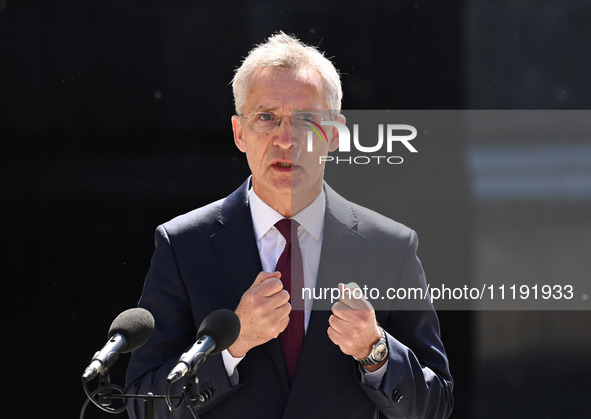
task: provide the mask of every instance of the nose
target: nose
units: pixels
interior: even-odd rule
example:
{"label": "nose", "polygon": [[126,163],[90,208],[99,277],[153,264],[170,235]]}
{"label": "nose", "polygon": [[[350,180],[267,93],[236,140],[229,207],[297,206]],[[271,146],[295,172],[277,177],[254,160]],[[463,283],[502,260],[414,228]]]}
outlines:
{"label": "nose", "polygon": [[292,129],[291,122],[289,116],[280,118],[279,126],[276,131],[274,138],[273,144],[279,147],[287,150],[288,149],[295,145],[295,139],[292,139]]}

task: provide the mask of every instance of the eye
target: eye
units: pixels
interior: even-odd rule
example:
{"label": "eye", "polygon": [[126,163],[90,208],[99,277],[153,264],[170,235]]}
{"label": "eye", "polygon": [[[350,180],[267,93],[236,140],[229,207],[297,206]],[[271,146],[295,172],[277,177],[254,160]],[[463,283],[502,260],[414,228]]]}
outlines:
{"label": "eye", "polygon": [[310,112],[302,112],[295,115],[294,114],[294,119],[301,121],[313,121],[315,122],[320,120],[318,114]]}
{"label": "eye", "polygon": [[264,122],[276,120],[275,114],[263,112],[257,115],[257,120],[264,121]]}

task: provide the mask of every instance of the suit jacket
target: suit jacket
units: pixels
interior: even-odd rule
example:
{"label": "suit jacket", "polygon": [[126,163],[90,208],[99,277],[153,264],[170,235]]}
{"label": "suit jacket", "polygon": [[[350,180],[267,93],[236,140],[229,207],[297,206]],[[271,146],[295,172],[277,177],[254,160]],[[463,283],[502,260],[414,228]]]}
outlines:
{"label": "suit jacket", "polygon": [[[438,319],[432,306],[426,301],[409,311],[394,300],[379,303],[391,305],[386,309],[375,310],[378,322],[386,330],[390,364],[378,390],[363,383],[359,365],[329,340],[327,333],[331,304],[315,301],[294,381],[290,389],[279,340],[275,339],[248,352],[238,366],[239,384],[232,386],[225,370],[221,355],[210,355],[198,371],[201,392],[211,390],[214,394],[197,408],[201,419],[227,418],[300,419],[352,418],[356,419],[387,418],[447,418],[453,409],[452,381],[444,348],[440,339]],[[155,332],[147,343],[132,354],[127,371],[127,392],[137,394],[164,394],[166,377],[184,351],[195,342],[197,328],[209,313],[220,308],[235,309],[242,295],[251,285],[261,268],[247,196],[248,181],[226,198],[178,217],[158,227],[155,236],[156,246],[139,305],[149,310],[155,317]],[[414,231],[374,212],[345,200],[325,184],[326,200],[325,225],[317,288],[334,287],[340,282],[356,282],[362,286],[377,278],[393,287],[426,286],[423,270],[416,255],[417,237]],[[157,418],[192,418],[189,410],[184,406],[170,413],[162,400],[157,405]],[[141,419],[144,415],[142,402],[136,401],[128,404],[129,417]],[[180,395],[182,380],[172,387],[171,395]]]}

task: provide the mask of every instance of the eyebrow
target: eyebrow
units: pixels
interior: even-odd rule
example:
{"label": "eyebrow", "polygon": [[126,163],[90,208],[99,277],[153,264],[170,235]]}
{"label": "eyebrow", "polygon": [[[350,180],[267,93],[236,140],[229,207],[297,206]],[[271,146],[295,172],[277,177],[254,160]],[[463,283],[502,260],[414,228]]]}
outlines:
{"label": "eyebrow", "polygon": [[[277,113],[278,107],[269,107],[259,106],[257,110],[257,108],[251,113],[262,113],[266,112],[271,113]],[[321,112],[324,110],[320,109],[311,109],[308,108],[304,109],[292,109],[291,112],[299,112],[297,113],[306,112]]]}
{"label": "eyebrow", "polygon": [[274,112],[279,108],[278,106],[272,107],[267,106],[263,105],[256,106],[254,112]]}

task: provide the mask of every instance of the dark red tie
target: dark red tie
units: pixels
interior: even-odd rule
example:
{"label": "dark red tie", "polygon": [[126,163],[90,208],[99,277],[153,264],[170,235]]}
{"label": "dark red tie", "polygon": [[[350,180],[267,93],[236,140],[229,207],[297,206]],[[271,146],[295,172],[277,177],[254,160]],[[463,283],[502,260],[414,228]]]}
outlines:
{"label": "dark red tie", "polygon": [[294,377],[304,338],[304,309],[302,296],[303,280],[303,272],[302,257],[298,239],[297,230],[299,225],[296,221],[289,219],[282,219],[275,224],[276,227],[286,240],[286,245],[278,260],[276,267],[277,271],[281,272],[281,278],[285,288],[290,294],[290,302],[292,309],[288,326],[279,336],[284,356],[289,377],[291,383]]}

